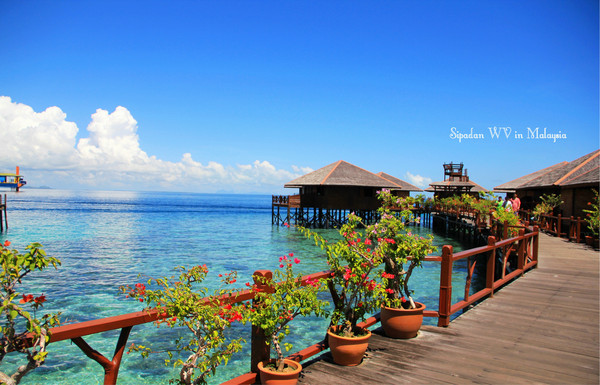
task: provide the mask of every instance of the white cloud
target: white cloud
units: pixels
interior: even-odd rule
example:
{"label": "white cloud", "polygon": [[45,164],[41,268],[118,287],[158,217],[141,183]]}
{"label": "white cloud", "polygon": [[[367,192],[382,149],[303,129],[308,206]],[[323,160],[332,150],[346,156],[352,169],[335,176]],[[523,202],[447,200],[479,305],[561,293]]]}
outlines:
{"label": "white cloud", "polygon": [[87,128],[88,136],[81,138],[76,144],[76,137],[79,130],[75,123],[66,121],[66,115],[59,107],[50,107],[38,114],[30,106],[12,102],[10,97],[0,96],[0,141],[2,148],[0,155],[0,169],[11,169],[18,164],[31,182],[31,176],[38,178],[38,183],[34,182],[30,185],[50,184],[61,181],[71,181],[70,186],[82,184],[105,188],[113,187],[134,189],[139,188],[187,189],[207,192],[225,190],[237,192],[268,190],[275,188],[282,188],[283,184],[312,169],[294,166],[291,171],[278,169],[267,161],[256,160],[251,164],[228,166],[210,160],[206,165],[194,160],[191,153],[184,153],[179,162],[165,161],[149,155],[140,148],[137,122],[126,108],[119,106],[111,113],[99,108],[91,117],[91,121]]}
{"label": "white cloud", "polygon": [[430,183],[434,182],[433,181],[432,179],[428,177],[424,177],[420,175],[414,175],[407,171],[405,176],[409,181],[409,182],[417,186],[417,187],[424,188],[428,187]]}
{"label": "white cloud", "polygon": [[1,145],[0,158],[0,164],[19,165],[25,168],[34,167],[47,169],[52,168],[71,168],[76,161],[78,154],[74,147],[78,130],[75,123],[66,121],[66,115],[59,107],[49,107],[45,111],[37,113],[29,106],[17,103],[13,103],[9,97],[0,96],[0,141]]}

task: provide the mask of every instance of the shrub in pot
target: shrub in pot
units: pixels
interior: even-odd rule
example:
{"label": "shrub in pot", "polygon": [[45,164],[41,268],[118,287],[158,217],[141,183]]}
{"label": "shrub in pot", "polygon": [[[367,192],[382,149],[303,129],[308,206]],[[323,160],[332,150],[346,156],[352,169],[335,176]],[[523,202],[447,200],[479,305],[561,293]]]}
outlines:
{"label": "shrub in pot", "polygon": [[[251,286],[255,292],[254,305],[249,312],[249,318],[253,325],[261,328],[271,348],[276,354],[275,358],[267,362],[258,363],[262,384],[292,384],[296,382],[302,367],[299,363],[288,359],[284,359],[282,345],[285,338],[289,333],[289,323],[297,317],[313,315],[321,317],[328,315],[326,308],[330,303],[319,298],[319,293],[325,289],[318,280],[302,280],[302,275],[293,275],[293,265],[301,262],[291,254],[280,257],[279,269],[275,270],[273,276],[254,276],[255,284]],[[284,342],[285,349],[290,350],[292,345]]]}
{"label": "shrub in pot", "polygon": [[379,254],[384,266],[384,270],[381,274],[384,290],[383,304],[381,312],[381,322],[385,332],[388,336],[396,338],[410,338],[415,337],[422,323],[423,312],[425,305],[414,302],[412,296],[413,292],[409,287],[409,280],[415,268],[420,267],[425,257],[436,250],[432,236],[422,237],[409,231],[405,227],[405,222],[412,220],[412,214],[409,209],[410,201],[405,198],[394,197],[390,191],[385,189],[380,191],[378,196],[382,204],[379,210],[380,220],[375,224],[367,227],[366,234],[376,246],[375,251]]}
{"label": "shrub in pot", "polygon": [[362,219],[353,213],[348,216],[348,222],[342,226],[339,231],[341,239],[334,243],[330,243],[319,234],[304,228],[299,229],[308,237],[314,239],[316,244],[326,252],[328,265],[331,271],[331,275],[327,282],[334,306],[332,314],[331,326],[328,331],[328,340],[334,362],[344,365],[356,365],[360,363],[367,348],[370,330],[357,327],[358,322],[362,321],[370,314],[379,309],[382,297],[382,288],[377,271],[382,261],[380,254],[376,252],[370,239],[364,237],[358,228],[362,226]]}

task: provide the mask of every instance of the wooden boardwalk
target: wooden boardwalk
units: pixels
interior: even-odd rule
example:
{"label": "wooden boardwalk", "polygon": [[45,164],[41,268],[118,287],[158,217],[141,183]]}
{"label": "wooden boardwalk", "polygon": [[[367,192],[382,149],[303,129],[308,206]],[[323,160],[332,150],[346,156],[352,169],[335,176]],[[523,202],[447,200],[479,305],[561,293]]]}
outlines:
{"label": "wooden boardwalk", "polygon": [[540,234],[539,267],[495,293],[494,298],[486,300],[453,321],[447,329],[424,325],[418,337],[410,340],[392,340],[382,336],[380,327],[374,332],[366,358],[358,367],[342,367],[332,363],[330,353],[324,353],[306,364],[299,383],[306,384],[387,384],[410,383],[460,384],[471,383],[494,384],[599,384],[599,253],[579,244]]}

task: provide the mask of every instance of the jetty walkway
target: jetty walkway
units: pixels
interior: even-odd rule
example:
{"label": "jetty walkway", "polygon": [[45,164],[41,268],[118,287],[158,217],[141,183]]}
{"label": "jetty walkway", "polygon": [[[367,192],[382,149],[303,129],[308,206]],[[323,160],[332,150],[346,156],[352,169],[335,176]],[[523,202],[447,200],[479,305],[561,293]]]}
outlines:
{"label": "jetty walkway", "polygon": [[315,385],[322,384],[387,384],[410,383],[461,384],[472,383],[495,384],[599,384],[599,253],[581,244],[571,243],[563,239],[540,234],[539,266],[495,293],[493,298],[486,300],[451,322],[450,327],[423,326],[418,337],[410,340],[394,340],[383,337],[381,328],[375,329],[371,338],[367,355],[361,364],[355,367],[342,367],[332,363],[330,353],[325,353],[306,363],[299,383]]}

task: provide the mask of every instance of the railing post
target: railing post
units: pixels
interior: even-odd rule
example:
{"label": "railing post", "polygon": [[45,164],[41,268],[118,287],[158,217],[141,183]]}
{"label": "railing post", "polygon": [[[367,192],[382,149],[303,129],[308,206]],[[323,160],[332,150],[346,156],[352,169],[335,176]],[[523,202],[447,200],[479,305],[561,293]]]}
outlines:
{"label": "railing post", "polygon": [[540,229],[538,226],[534,226],[533,229],[535,234],[533,238],[532,257],[532,261],[536,261],[536,267],[540,266],[539,265],[538,257],[539,241],[539,233]]}
{"label": "railing post", "polygon": [[562,215],[560,214],[558,214],[557,225],[557,237],[561,238],[561,229]]}
{"label": "railing post", "polygon": [[579,243],[581,242],[581,221],[580,217],[577,217],[576,234],[576,242]]}
{"label": "railing post", "polygon": [[501,239],[508,239],[508,221],[504,221],[503,226],[503,238]]}
{"label": "railing post", "polygon": [[[489,253],[487,260],[486,273],[486,288],[490,290],[490,297],[493,297],[494,290],[495,270],[495,266],[496,248],[493,248]],[[491,247],[495,246],[496,241],[494,236],[489,236],[487,245]]]}
{"label": "railing post", "polygon": [[519,237],[520,237],[518,245],[517,256],[518,254],[517,261],[517,268],[522,271],[521,272],[521,276],[525,275],[524,274],[525,258],[525,253],[526,241],[524,238],[525,233],[525,229],[520,228],[519,233]]}
{"label": "railing post", "polygon": [[444,245],[442,249],[442,258],[440,278],[439,314],[438,322],[438,326],[448,326],[450,322],[452,299],[452,288],[453,246],[449,245]]}
{"label": "railing post", "polygon": [[[263,330],[259,326],[251,325],[251,372],[258,373],[258,369],[257,367],[258,363],[269,360],[270,356],[270,347],[267,343],[266,337]],[[272,286],[268,282],[272,282],[273,273],[268,270],[258,270],[253,273],[254,282],[258,290],[263,291],[272,292]],[[255,301],[253,301],[253,307],[259,304]],[[266,279],[268,283],[264,283]]]}

